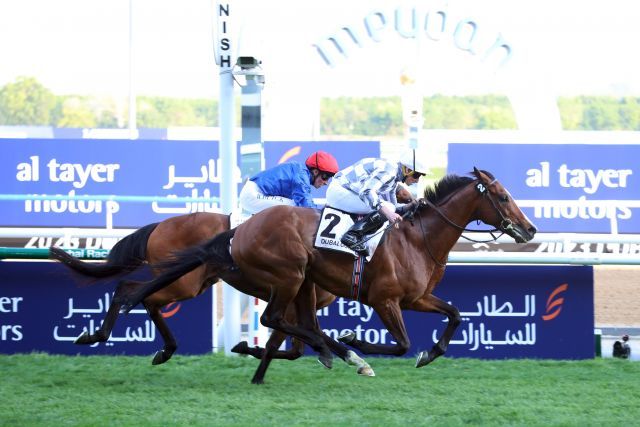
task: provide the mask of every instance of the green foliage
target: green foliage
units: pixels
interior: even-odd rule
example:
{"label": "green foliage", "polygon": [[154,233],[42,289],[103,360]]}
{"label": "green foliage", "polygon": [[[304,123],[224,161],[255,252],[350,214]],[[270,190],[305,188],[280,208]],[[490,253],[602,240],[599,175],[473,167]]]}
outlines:
{"label": "green foliage", "polygon": [[210,100],[196,100],[180,99],[157,97],[139,97],[137,100],[137,126],[141,128],[163,128],[177,126],[218,126],[218,103]]}
{"label": "green foliage", "polygon": [[342,97],[340,98],[322,98],[320,102],[321,120],[321,132],[326,135],[351,135],[368,136],[391,135],[401,135],[403,129],[401,101],[399,97],[371,98],[356,98]]}
{"label": "green foliage", "polygon": [[367,357],[377,377],[358,377],[354,369],[336,359],[332,370],[323,369],[311,356],[293,362],[277,360],[272,363],[263,386],[251,385],[250,379],[259,362],[253,358],[228,357],[218,354],[199,356],[176,355],[164,365],[152,366],[148,357],[104,356],[53,356],[42,354],[0,355],[0,374],[3,382],[0,388],[0,425],[14,426],[91,425],[163,426],[170,425],[208,426],[383,426],[534,425],[539,426],[634,425],[640,417],[640,385],[637,380],[640,374],[640,363],[616,359],[601,359],[577,361],[531,360],[509,360],[495,361],[442,358],[426,367],[415,370],[412,359]]}
{"label": "green foliage", "polygon": [[[323,134],[332,135],[385,136],[402,136],[404,129],[401,101],[400,97],[356,98],[322,98],[321,103],[321,130]],[[436,129],[516,129],[516,121],[507,97],[493,95],[460,97],[435,96],[424,99],[423,111],[424,127]]]}
{"label": "green foliage", "polygon": [[567,130],[625,130],[640,131],[640,98],[630,97],[624,97],[620,98],[608,96],[591,97],[581,96],[570,98],[561,98],[558,102],[561,113],[563,128]]}
{"label": "green foliage", "polygon": [[489,95],[481,96],[451,97],[439,95],[424,99],[423,105],[424,127],[430,129],[517,129],[517,124],[509,100],[505,96]]}
{"label": "green foliage", "polygon": [[51,113],[55,106],[55,97],[52,92],[46,88],[33,77],[18,77],[15,82],[6,85],[0,89],[0,125],[22,125],[41,126],[54,125],[51,121]]}
{"label": "green foliage", "polygon": [[89,109],[83,99],[78,97],[69,97],[61,102],[61,110],[59,118],[57,120],[57,127],[95,128],[97,124],[97,118],[95,113]]}
{"label": "green foliage", "polygon": [[[112,99],[81,96],[56,96],[33,77],[20,77],[0,89],[0,125],[22,125],[33,126],[119,128],[126,127],[128,115],[125,99],[117,102]],[[337,98],[321,98],[320,103],[321,118],[320,125],[322,134],[327,136],[360,137],[374,138],[381,137],[402,137],[405,130],[402,114],[402,105],[400,97],[375,97],[365,98],[341,97]],[[451,96],[436,95],[424,98],[423,105],[424,127],[428,129],[517,129],[517,123],[508,98],[500,95],[464,96]],[[640,130],[640,97],[580,96],[557,99],[564,130]],[[137,98],[137,126],[141,128],[164,128],[172,126],[218,126],[218,101],[209,99],[185,99],[142,96]],[[240,124],[240,105],[236,102],[236,123]]]}

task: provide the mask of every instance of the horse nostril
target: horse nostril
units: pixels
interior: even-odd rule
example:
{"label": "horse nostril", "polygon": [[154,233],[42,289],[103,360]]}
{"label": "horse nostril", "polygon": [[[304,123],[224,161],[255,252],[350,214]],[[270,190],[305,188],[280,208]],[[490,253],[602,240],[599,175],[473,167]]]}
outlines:
{"label": "horse nostril", "polygon": [[537,232],[537,228],[535,226],[531,226],[528,230],[532,235],[536,233]]}

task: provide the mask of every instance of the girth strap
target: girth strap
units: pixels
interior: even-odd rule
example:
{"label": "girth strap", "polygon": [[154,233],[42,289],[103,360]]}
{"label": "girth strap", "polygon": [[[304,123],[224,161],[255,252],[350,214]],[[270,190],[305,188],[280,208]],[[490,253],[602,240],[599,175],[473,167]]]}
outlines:
{"label": "girth strap", "polygon": [[359,301],[360,295],[361,290],[364,285],[364,269],[366,257],[362,255],[356,257],[354,263],[354,267],[352,277],[351,298],[356,301]]}

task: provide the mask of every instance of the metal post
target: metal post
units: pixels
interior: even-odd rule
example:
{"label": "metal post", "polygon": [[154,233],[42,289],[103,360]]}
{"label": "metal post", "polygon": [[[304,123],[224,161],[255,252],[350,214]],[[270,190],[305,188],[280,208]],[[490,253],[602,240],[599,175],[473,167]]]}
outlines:
{"label": "metal post", "polygon": [[242,88],[241,97],[242,138],[241,143],[241,172],[243,182],[263,169],[263,143],[261,133],[261,96],[262,86],[257,83],[255,76],[247,76],[246,83]]}
{"label": "metal post", "polygon": [[[220,186],[221,198],[221,206],[223,213],[228,214],[235,210],[237,203],[237,183],[235,179],[235,171],[237,163],[237,146],[233,133],[235,125],[234,120],[235,105],[234,98],[234,82],[232,72],[232,68],[235,62],[233,54],[230,28],[231,14],[230,2],[218,2],[215,12],[217,17],[218,31],[218,50],[216,60],[220,68],[220,92],[219,111],[220,133],[221,182]],[[240,322],[241,314],[240,293],[229,285],[224,283],[223,297],[224,331],[224,341],[225,355],[236,355],[229,350],[240,341]]]}
{"label": "metal post", "polygon": [[128,122],[129,134],[129,139],[137,139],[137,112],[134,76],[134,51],[133,20],[133,0],[129,0],[129,112],[128,116],[129,118]]}

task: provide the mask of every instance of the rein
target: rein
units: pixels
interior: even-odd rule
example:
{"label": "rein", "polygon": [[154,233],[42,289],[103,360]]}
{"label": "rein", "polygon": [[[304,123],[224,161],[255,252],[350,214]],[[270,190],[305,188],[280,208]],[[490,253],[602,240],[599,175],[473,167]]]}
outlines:
{"label": "rein", "polygon": [[[486,186],[480,182],[475,183],[476,190],[480,192],[482,196],[488,198],[496,212],[498,213],[501,219],[500,228],[495,228],[491,230],[475,230],[466,228],[455,223],[444,214],[438,206],[426,199],[420,199],[413,208],[408,210],[402,214],[403,220],[408,218],[412,222],[415,214],[421,206],[426,206],[431,208],[449,225],[463,232],[482,233],[488,233],[492,236],[490,240],[477,240],[461,235],[462,238],[474,243],[488,243],[493,242],[505,234],[504,229],[512,226],[512,222],[502,214],[500,210],[496,205],[492,197],[488,196],[487,189],[498,180],[495,179]],[[421,221],[419,221],[427,251],[432,259],[439,267],[446,267],[446,260],[443,264],[437,260],[433,254],[428,244],[427,234]],[[390,222],[387,226],[374,233],[361,242],[365,243],[377,235],[385,232],[396,224]],[[500,232],[498,236],[493,233]]]}
{"label": "rein", "polygon": [[[365,239],[362,240],[362,244],[367,242],[379,234],[382,234],[395,225],[395,223],[389,223],[386,227],[382,228],[369,236]],[[414,214],[417,210],[420,204],[421,203],[417,203],[415,207],[412,209],[408,210],[401,215],[403,219],[410,218],[411,221],[412,219]]]}
{"label": "rein", "polygon": [[[441,218],[445,223],[463,232],[488,233],[491,235],[491,239],[482,241],[469,238],[462,235],[460,236],[467,240],[476,243],[487,243],[495,241],[505,233],[504,229],[512,226],[512,222],[501,213],[492,197],[488,196],[487,189],[498,180],[495,179],[486,186],[480,182],[476,183],[474,188],[482,194],[482,197],[487,197],[496,211],[501,216],[501,221],[500,228],[495,228],[491,230],[476,230],[468,229],[455,223],[444,214],[438,206],[426,199],[421,199],[416,207],[410,211],[411,217],[417,211],[420,206],[426,206],[432,208]],[[428,243],[427,233],[421,221],[419,221],[426,249],[433,261],[440,267],[446,267],[446,259],[444,263],[437,260],[432,251]],[[502,234],[496,236],[493,234],[498,231]]]}
{"label": "rein", "polygon": [[[505,233],[500,229],[496,228],[489,230],[479,230],[469,229],[461,226],[455,223],[451,220],[435,205],[429,201],[424,198],[420,203],[424,205],[432,208],[446,223],[455,228],[463,232],[480,233],[487,233],[491,235],[491,239],[487,240],[477,240],[469,238],[463,235],[461,235],[462,238],[474,243],[488,243],[493,242],[500,238]],[[501,212],[496,208],[496,211],[502,216],[505,223],[510,222],[503,217]],[[495,232],[500,232],[501,234],[497,236],[494,235]],[[494,201],[490,198],[489,199],[495,207]]]}

